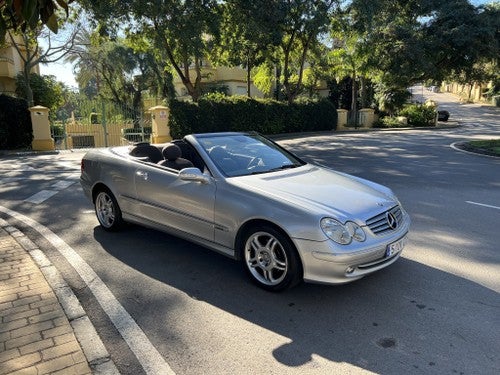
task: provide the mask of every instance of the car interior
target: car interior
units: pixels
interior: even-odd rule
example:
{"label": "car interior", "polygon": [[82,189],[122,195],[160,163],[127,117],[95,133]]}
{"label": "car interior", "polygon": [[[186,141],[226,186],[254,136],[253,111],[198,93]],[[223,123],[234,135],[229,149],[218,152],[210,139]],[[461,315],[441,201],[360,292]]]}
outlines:
{"label": "car interior", "polygon": [[203,171],[205,167],[201,158],[195,150],[188,144],[182,140],[174,140],[165,144],[151,144],[147,142],[142,142],[134,144],[129,151],[129,155],[140,161],[151,163],[177,170],[190,167],[195,167]]}

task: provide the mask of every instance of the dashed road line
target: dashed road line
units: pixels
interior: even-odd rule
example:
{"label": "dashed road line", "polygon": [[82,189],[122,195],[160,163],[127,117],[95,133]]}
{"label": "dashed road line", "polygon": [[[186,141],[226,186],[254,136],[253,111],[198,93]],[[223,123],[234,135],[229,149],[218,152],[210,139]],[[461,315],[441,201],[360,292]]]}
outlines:
{"label": "dashed road line", "polygon": [[23,201],[35,204],[39,204],[50,198],[56,194],[60,191],[65,189],[77,182],[69,180],[76,177],[72,175],[67,179],[58,181],[52,185],[53,190],[42,190],[26,199]]}
{"label": "dashed road line", "polygon": [[80,276],[110,319],[130,348],[147,374],[155,375],[159,374],[166,375],[176,375],[169,365],[149,340],[143,331],[125,309],[114,296],[106,285],[89,265],[81,258],[79,254],[66,243],[58,236],[49,229],[36,221],[26,216],[2,206],[0,206],[0,211],[9,216],[21,221],[35,230],[47,240],[67,260]]}
{"label": "dashed road line", "polygon": [[474,205],[490,208],[496,209],[500,210],[500,207],[486,204],[470,201],[467,201],[465,202],[473,205]]}
{"label": "dashed road line", "polygon": [[35,204],[39,204],[50,198],[59,192],[60,191],[48,190],[43,190],[26,199],[23,201]]}
{"label": "dashed road line", "polygon": [[66,180],[62,180],[57,182],[51,187],[57,190],[62,190],[67,188],[75,183],[75,181]]}

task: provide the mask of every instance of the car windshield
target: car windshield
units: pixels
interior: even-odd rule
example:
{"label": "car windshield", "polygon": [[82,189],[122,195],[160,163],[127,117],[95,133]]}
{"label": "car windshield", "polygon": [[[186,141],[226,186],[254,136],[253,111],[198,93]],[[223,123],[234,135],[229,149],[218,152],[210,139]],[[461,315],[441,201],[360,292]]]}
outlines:
{"label": "car windshield", "polygon": [[290,168],[294,168],[305,164],[304,162],[266,138],[256,134],[232,134],[230,135],[205,135],[197,138],[200,143],[216,166],[218,167],[223,174],[229,177],[250,175],[255,174],[267,173]]}

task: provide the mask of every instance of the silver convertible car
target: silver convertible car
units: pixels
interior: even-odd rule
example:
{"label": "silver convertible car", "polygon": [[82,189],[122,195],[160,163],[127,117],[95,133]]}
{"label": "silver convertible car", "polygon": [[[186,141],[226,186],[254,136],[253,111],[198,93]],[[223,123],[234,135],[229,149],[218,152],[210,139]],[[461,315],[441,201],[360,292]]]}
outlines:
{"label": "silver convertible car", "polygon": [[104,230],[113,231],[123,227],[124,222],[131,222],[170,233],[214,250],[242,262],[250,278],[263,289],[279,291],[293,286],[302,281],[332,284],[350,282],[388,266],[399,258],[405,244],[410,222],[410,218],[390,189],[369,181],[305,162],[267,138],[255,133],[213,133],[209,134],[193,134],[167,144],[157,145],[142,143],[131,146],[91,150],[83,157],[81,165],[81,183],[84,192],[94,205],[97,219]]}

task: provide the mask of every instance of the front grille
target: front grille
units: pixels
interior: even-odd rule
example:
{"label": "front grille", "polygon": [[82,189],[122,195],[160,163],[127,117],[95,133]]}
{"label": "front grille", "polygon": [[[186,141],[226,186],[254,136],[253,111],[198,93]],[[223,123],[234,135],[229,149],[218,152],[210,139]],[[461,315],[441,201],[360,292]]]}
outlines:
{"label": "front grille", "polygon": [[403,218],[403,214],[400,206],[395,206],[389,210],[373,217],[367,220],[366,223],[367,225],[374,234],[378,235],[395,230],[402,224]]}

